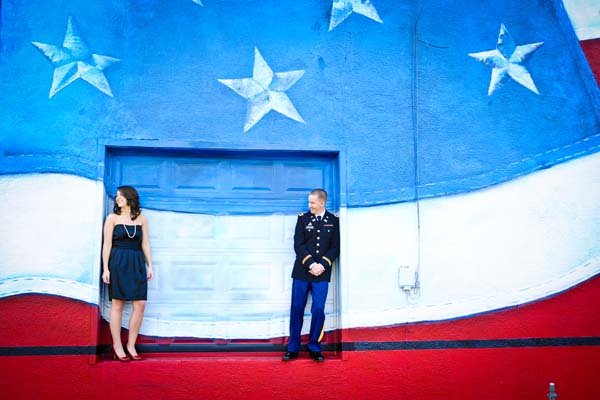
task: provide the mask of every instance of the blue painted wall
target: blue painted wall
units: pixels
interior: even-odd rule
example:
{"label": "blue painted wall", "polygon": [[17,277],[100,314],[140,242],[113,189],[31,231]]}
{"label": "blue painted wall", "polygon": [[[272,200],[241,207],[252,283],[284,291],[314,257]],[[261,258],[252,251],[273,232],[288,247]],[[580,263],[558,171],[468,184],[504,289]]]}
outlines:
{"label": "blue painted wall", "polygon": [[[103,144],[110,143],[204,148],[312,150],[340,151],[342,175],[348,192],[342,194],[342,205],[353,207],[408,201],[418,195],[428,197],[469,191],[501,182],[569,159],[597,151],[600,140],[598,91],[560,2],[556,1],[444,1],[437,2],[373,0],[382,24],[355,12],[329,32],[332,1],[245,1],[205,0],[203,8],[190,0],[68,1],[27,1],[6,0],[2,2],[0,69],[0,111],[0,173],[64,172],[102,180]],[[247,132],[243,131],[248,101],[217,80],[252,77],[256,47],[274,72],[304,70],[303,76],[285,92],[306,123],[298,122],[272,110]],[[48,99],[55,67],[32,42],[61,46],[70,16],[91,52],[120,59],[103,71],[113,94],[112,98],[80,78]],[[517,45],[544,42],[524,63],[539,91],[539,96],[508,77],[490,97],[487,93],[492,69],[467,55],[495,49],[501,23],[505,25]]]}

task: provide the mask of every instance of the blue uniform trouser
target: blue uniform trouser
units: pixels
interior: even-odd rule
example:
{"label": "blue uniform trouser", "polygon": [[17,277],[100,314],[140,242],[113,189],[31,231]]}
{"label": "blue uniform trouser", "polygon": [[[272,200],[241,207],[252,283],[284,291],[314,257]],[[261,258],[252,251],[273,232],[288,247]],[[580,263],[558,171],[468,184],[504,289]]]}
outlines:
{"label": "blue uniform trouser", "polygon": [[298,352],[300,348],[301,334],[303,323],[304,312],[310,290],[312,299],[311,316],[312,314],[309,337],[308,350],[316,352],[321,350],[321,346],[319,342],[319,338],[323,329],[325,318],[324,308],[328,290],[328,282],[310,282],[301,280],[293,279],[291,308],[290,317],[290,337],[288,345],[288,351],[293,352]]}

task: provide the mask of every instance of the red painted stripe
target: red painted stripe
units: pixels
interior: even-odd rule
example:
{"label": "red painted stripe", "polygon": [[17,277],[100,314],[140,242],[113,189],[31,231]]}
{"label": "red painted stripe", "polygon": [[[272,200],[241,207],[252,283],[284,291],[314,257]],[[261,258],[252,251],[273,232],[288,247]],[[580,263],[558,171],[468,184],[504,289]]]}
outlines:
{"label": "red painted stripe", "polygon": [[96,344],[99,318],[98,307],[73,299],[50,295],[28,294],[8,297],[0,299],[0,346],[83,346]]}
{"label": "red painted stripe", "polygon": [[600,275],[599,275],[569,290],[545,299],[512,308],[449,321],[403,324],[391,327],[363,328],[344,330],[342,334],[344,342],[377,341],[453,340],[474,339],[524,338],[565,337],[600,337]]}
{"label": "red painted stripe", "polygon": [[580,42],[582,48],[588,60],[588,62],[596,78],[596,82],[600,84],[600,38],[595,39],[587,40]]}
{"label": "red painted stripe", "polygon": [[[447,321],[404,324],[388,327],[360,328],[349,329],[342,332],[330,332],[325,336],[324,344],[339,342],[339,335],[343,342],[381,342],[435,340],[480,340],[514,338],[600,337],[600,275],[567,291],[539,301],[499,311]],[[99,322],[97,306],[62,297],[43,295],[24,295],[0,299],[0,347],[15,346],[84,346],[110,343],[108,324],[102,320],[99,340],[96,335]],[[188,338],[164,338],[142,337],[140,343],[154,344],[215,343],[219,344],[236,343],[283,344],[286,338],[275,338],[268,340],[235,340],[231,341]]]}

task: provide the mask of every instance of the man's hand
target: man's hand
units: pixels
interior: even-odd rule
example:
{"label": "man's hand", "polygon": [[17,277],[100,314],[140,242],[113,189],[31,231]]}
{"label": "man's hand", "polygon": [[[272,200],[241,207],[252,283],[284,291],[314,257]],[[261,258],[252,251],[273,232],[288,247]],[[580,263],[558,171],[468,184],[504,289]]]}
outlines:
{"label": "man's hand", "polygon": [[320,276],[324,271],[325,273],[325,269],[322,264],[318,263],[315,263],[309,271],[312,275],[316,276]]}

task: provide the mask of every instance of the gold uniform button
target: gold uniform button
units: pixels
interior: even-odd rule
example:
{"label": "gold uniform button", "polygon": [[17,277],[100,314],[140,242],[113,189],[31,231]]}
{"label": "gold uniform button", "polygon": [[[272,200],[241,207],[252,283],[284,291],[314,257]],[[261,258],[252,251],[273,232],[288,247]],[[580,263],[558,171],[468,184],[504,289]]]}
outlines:
{"label": "gold uniform button", "polygon": [[320,246],[319,242],[318,244],[317,242],[317,246]]}
{"label": "gold uniform button", "polygon": [[316,250],[317,255],[319,252],[319,250]]}
{"label": "gold uniform button", "polygon": [[320,233],[320,230],[317,230],[318,233]]}

